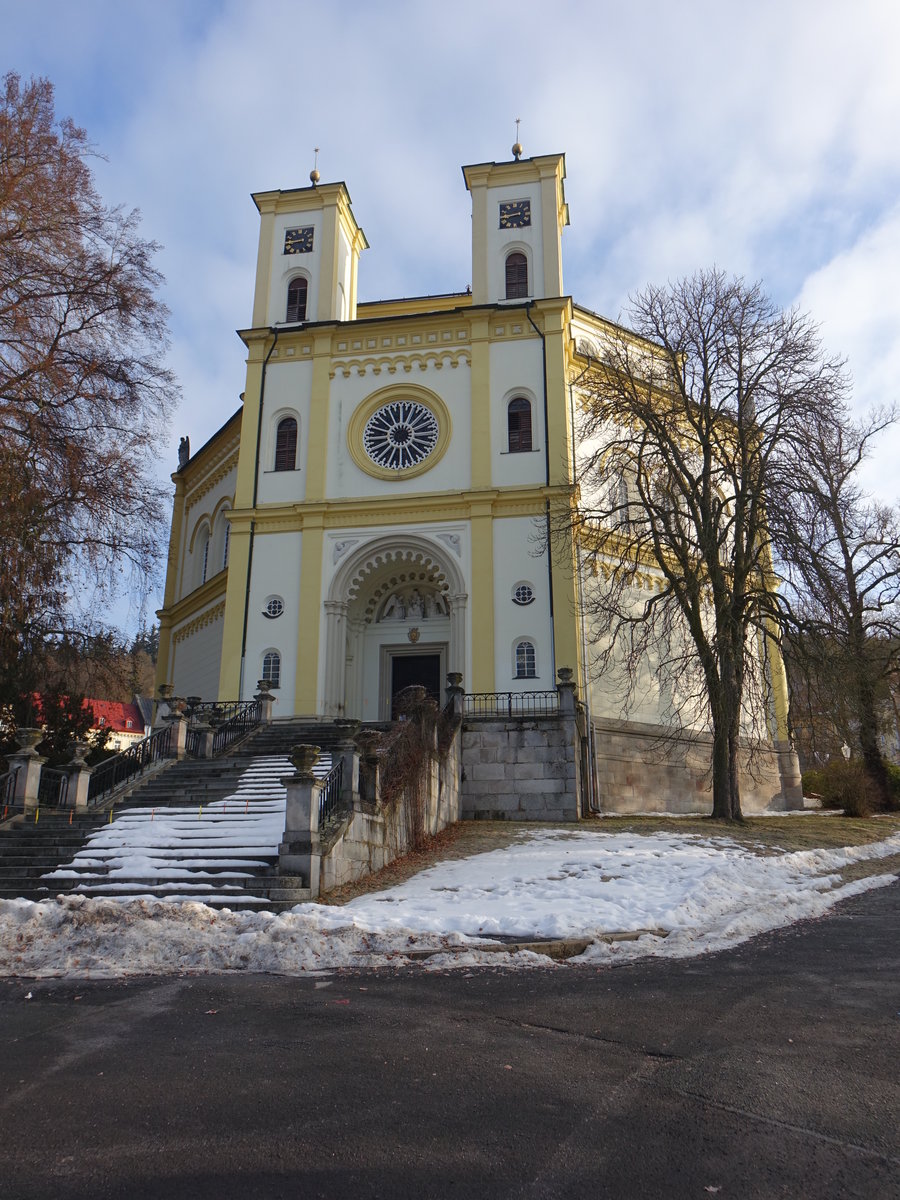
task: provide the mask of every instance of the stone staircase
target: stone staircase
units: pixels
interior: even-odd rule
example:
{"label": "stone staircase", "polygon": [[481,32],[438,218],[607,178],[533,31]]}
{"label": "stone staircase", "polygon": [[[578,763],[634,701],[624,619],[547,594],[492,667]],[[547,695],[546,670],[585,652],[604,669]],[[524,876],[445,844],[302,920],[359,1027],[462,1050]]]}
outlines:
{"label": "stone staircase", "polygon": [[124,898],[152,897],[174,901],[194,901],[235,909],[283,910],[310,898],[306,879],[276,875],[277,849],[283,832],[285,791],[279,780],[292,770],[287,751],[298,742],[310,742],[324,748],[315,773],[323,778],[331,766],[331,750],[344,733],[334,726],[291,721],[263,727],[229,757],[208,762],[185,760],[144,781],[114,812],[78,816],[42,810],[36,825],[27,817],[24,824],[0,833],[0,898],[19,896],[37,901],[65,893]]}

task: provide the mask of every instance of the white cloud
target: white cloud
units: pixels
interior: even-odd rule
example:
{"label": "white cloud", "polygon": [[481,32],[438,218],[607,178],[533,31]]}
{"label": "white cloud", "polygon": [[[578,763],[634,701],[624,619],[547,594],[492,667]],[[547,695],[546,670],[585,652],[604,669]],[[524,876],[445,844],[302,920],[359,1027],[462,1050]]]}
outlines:
{"label": "white cloud", "polygon": [[243,350],[233,331],[249,322],[258,226],[250,191],[305,184],[317,144],[324,179],[345,179],[371,246],[360,264],[361,298],[462,289],[471,279],[469,205],[459,165],[508,156],[519,115],[526,153],[566,152],[572,225],[565,235],[566,285],[579,302],[615,317],[634,289],[714,264],[762,281],[781,304],[797,297],[824,321],[827,343],[850,354],[860,398],[880,397],[894,384],[900,340],[894,199],[900,179],[900,75],[895,64],[900,8],[871,0],[848,7],[839,0],[763,0],[753,5],[703,0],[680,6],[661,0],[626,6],[609,0],[564,0],[551,9],[538,0],[525,0],[516,8],[470,0],[448,6],[339,0],[326,6],[287,0],[191,0],[16,4],[0,0],[7,62],[24,74],[45,73],[57,84],[58,108],[83,123],[110,161],[98,164],[97,178],[107,200],[142,207],[145,235],[161,240],[174,339],[172,359],[186,390],[166,454],[168,467],[178,433],[189,430],[195,447],[221,425],[243,387]]}

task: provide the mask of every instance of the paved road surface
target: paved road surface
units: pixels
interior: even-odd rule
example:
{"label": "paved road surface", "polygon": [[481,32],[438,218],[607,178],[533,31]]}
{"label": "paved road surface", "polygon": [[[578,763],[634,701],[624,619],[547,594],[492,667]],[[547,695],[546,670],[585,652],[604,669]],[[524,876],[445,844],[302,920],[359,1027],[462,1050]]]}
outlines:
{"label": "paved road surface", "polygon": [[599,970],[356,973],[301,980],[267,977],[201,977],[121,983],[2,981],[0,1196],[5,1200],[307,1198],[582,1197],[744,1200],[753,1197],[897,1199],[900,1194],[900,884],[848,901],[828,918],[765,937],[718,957]]}

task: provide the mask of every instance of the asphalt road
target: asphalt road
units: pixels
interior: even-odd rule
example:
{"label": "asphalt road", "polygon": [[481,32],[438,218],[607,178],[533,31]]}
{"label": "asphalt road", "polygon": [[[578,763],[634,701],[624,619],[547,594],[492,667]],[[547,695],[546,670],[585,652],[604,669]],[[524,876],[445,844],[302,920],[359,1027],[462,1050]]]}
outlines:
{"label": "asphalt road", "polygon": [[847,901],[830,916],[707,958],[596,970],[568,967],[522,973],[500,971],[339,973],[317,979],[223,976],[107,983],[2,981],[0,992],[3,1025],[0,1194],[4,1200],[304,1198],[582,1197],[639,1198],[859,1197],[896,1200],[900,1193],[900,884]]}

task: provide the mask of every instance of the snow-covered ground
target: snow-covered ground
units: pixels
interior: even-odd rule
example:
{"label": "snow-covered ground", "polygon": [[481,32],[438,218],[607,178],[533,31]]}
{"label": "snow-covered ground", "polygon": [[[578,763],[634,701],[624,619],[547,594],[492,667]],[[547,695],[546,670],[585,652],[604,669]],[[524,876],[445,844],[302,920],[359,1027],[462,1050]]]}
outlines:
{"label": "snow-covered ground", "polygon": [[[672,834],[636,835],[561,830],[524,832],[509,848],[436,865],[395,888],[361,897],[342,908],[305,903],[286,913],[217,911],[200,903],[62,897],[52,902],[0,901],[0,974],[38,976],[111,976],[240,970],[297,974],[349,966],[399,964],[410,951],[437,950],[438,955],[421,961],[430,968],[476,964],[547,967],[549,959],[528,952],[489,954],[477,947],[492,936],[589,938],[592,944],[576,962],[611,963],[649,955],[680,957],[728,948],[761,932],[822,914],[839,900],[895,879],[883,874],[843,886],[836,872],[851,862],[900,854],[900,833],[876,844],[830,851],[818,850],[758,856],[727,838]],[[633,941],[605,942],[608,934],[649,929]]]}

